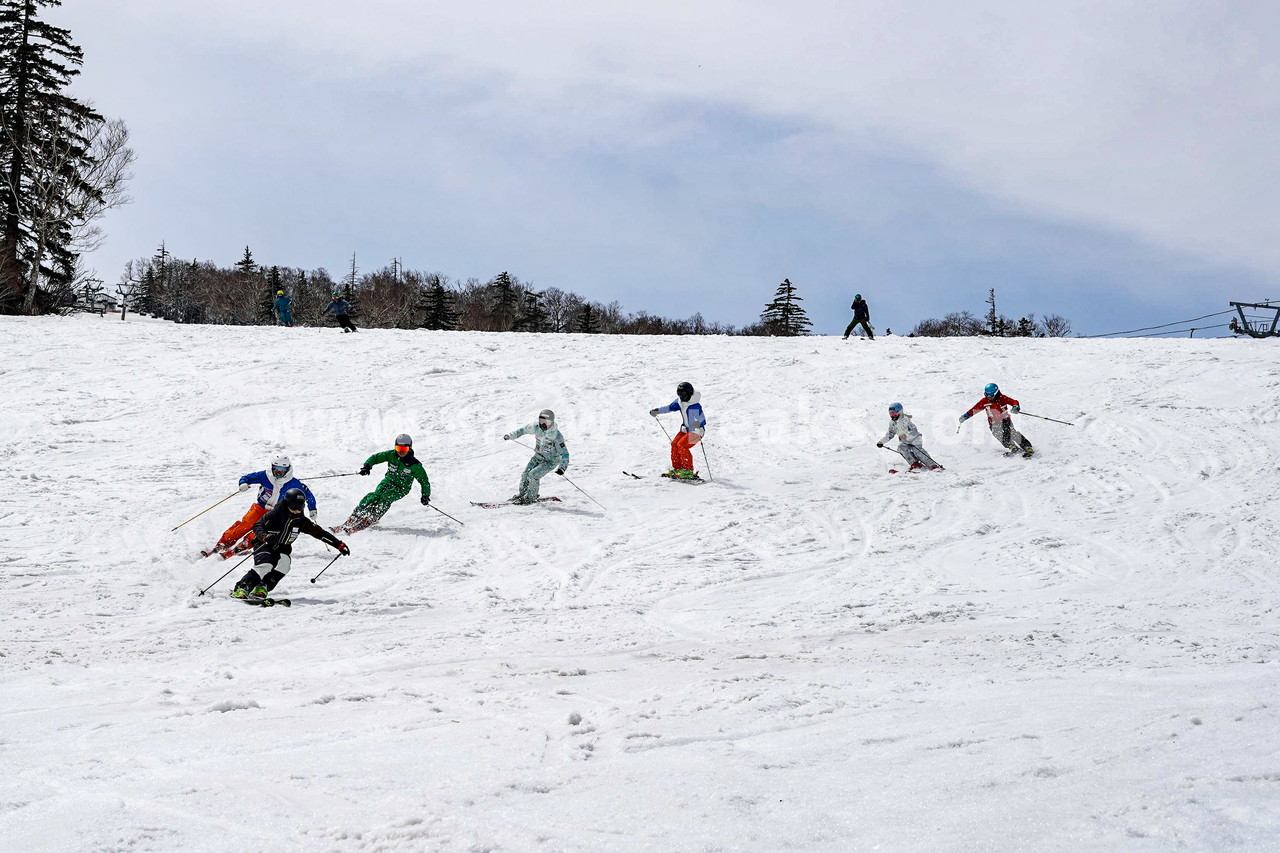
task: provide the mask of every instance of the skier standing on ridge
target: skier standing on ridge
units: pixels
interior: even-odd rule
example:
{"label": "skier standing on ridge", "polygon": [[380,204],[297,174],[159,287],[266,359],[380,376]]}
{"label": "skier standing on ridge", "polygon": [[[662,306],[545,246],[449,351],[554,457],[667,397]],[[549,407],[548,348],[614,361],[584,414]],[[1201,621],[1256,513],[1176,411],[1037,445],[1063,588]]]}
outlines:
{"label": "skier standing on ridge", "polygon": [[679,383],[676,390],[677,398],[667,406],[650,410],[649,415],[656,417],[663,412],[680,412],[682,416],[682,424],[679,431],[671,442],[671,458],[672,470],[663,475],[675,479],[700,480],[694,468],[691,449],[704,438],[707,424],[700,402],[700,392],[696,392],[691,383],[685,381]]}
{"label": "skier standing on ridge", "polygon": [[851,307],[854,312],[854,317],[846,329],[843,338],[847,340],[855,328],[861,324],[869,340],[874,340],[874,333],[870,324],[869,307],[861,294],[856,294]]}
{"label": "skier standing on ridge", "polygon": [[303,515],[306,497],[300,489],[289,489],[277,505],[254,525],[255,540],[253,566],[235,585],[231,593],[234,598],[265,598],[288,573],[291,566],[292,543],[300,533],[306,533],[336,548],[344,556],[349,555],[349,548],[344,543]]}
{"label": "skier standing on ridge", "polygon": [[[253,485],[259,486],[260,490],[255,502],[241,519],[226,529],[213,547],[200,553],[205,558],[219,552],[224,559],[246,550],[253,545],[253,527],[259,519],[276,506],[281,496],[291,489],[298,489],[303,493],[312,520],[316,519],[318,512],[315,498],[306,485],[294,475],[292,463],[288,456],[280,454],[273,457],[270,468],[244,475],[239,480],[239,491],[245,492]],[[243,536],[245,540],[237,545]]]}
{"label": "skier standing on ridge", "polygon": [[503,440],[511,440],[527,434],[535,438],[535,452],[522,475],[517,494],[510,499],[510,503],[525,504],[536,502],[539,496],[541,478],[554,469],[557,475],[563,476],[571,459],[563,436],[559,430],[552,410],[544,409],[540,413],[536,423],[529,424],[503,436]]}
{"label": "skier standing on ridge", "polygon": [[365,529],[380,520],[392,504],[410,493],[414,479],[419,482],[421,489],[421,504],[429,505],[431,489],[428,477],[421,463],[413,454],[411,437],[401,433],[396,439],[394,449],[377,453],[366,459],[359,473],[365,476],[369,475],[374,465],[386,463],[388,467],[383,479],[373,491],[366,495],[352,512],[348,520],[332,531],[349,534]]}
{"label": "skier standing on ridge", "polygon": [[1009,455],[1021,452],[1024,458],[1030,458],[1034,452],[1032,444],[1013,426],[1011,415],[1020,412],[1020,405],[1018,401],[1002,393],[996,383],[990,383],[985,386],[983,398],[959,418],[961,425],[981,409],[986,409],[990,431],[1007,450]]}
{"label": "skier standing on ridge", "polygon": [[293,299],[287,296],[283,290],[279,290],[273,303],[273,308],[277,318],[278,324],[291,327],[294,325],[292,314]]}
{"label": "skier standing on ridge", "polygon": [[351,305],[347,300],[343,299],[340,292],[333,292],[331,302],[322,312],[322,316],[333,310],[335,318],[345,333],[358,331],[349,317]]}
{"label": "skier standing on ridge", "polygon": [[875,446],[883,447],[896,435],[899,442],[896,451],[902,455],[909,465],[909,470],[938,470],[942,468],[923,448],[922,436],[912,421],[910,415],[904,412],[902,403],[895,402],[889,406],[890,425],[885,435]]}

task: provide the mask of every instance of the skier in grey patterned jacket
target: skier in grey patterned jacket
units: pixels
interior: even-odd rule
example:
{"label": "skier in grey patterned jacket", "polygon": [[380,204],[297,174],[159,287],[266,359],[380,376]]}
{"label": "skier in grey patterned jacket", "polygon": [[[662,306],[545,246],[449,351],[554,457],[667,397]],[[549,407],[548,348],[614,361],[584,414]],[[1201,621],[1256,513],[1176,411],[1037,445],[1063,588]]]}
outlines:
{"label": "skier in grey patterned jacket", "polygon": [[552,470],[563,477],[567,469],[570,458],[563,436],[556,425],[554,413],[550,409],[541,411],[537,422],[522,427],[503,436],[503,440],[511,440],[527,434],[535,438],[535,452],[522,475],[518,493],[510,499],[512,503],[532,503],[538,500],[541,478]]}
{"label": "skier in grey patterned jacket", "polygon": [[877,447],[884,447],[896,435],[898,439],[898,446],[893,449],[900,453],[909,464],[909,470],[916,471],[923,469],[934,470],[942,469],[923,448],[922,435],[916,427],[908,414],[904,412],[902,403],[894,403],[889,406],[890,426],[884,437],[877,443]]}

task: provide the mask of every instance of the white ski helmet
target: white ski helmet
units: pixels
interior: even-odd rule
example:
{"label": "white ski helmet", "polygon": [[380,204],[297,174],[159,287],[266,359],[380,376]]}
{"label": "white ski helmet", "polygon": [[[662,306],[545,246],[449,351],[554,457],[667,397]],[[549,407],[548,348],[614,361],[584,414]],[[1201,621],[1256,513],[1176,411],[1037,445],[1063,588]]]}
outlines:
{"label": "white ski helmet", "polygon": [[284,478],[290,474],[292,470],[292,465],[288,456],[283,454],[276,454],[271,461],[271,472],[272,476],[278,479]]}

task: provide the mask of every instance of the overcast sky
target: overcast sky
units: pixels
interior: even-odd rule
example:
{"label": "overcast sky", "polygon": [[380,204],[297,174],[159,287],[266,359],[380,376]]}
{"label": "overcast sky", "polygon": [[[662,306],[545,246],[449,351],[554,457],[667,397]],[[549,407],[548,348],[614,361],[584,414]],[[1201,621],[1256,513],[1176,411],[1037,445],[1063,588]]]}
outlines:
{"label": "overcast sky", "polygon": [[86,54],[76,93],[130,126],[138,155],[130,205],[107,216],[108,243],[89,260],[112,283],[127,259],[151,254],[162,240],[177,256],[232,264],[249,244],[259,262],[342,271],[354,251],[363,272],[401,258],[406,267],[486,280],[505,269],[525,280],[669,316],[751,323],[784,276],[796,283],[819,333],[842,332],[855,291],[869,299],[877,328],[905,332],[918,320],[965,308],[981,315],[988,287],[996,287],[1002,314],[1063,313],[1081,333],[1100,333],[1179,320],[1227,308],[1226,301],[1279,297],[1280,3],[1105,0],[1061,3],[651,0],[646,3],[389,0],[67,0],[45,16],[70,30]]}

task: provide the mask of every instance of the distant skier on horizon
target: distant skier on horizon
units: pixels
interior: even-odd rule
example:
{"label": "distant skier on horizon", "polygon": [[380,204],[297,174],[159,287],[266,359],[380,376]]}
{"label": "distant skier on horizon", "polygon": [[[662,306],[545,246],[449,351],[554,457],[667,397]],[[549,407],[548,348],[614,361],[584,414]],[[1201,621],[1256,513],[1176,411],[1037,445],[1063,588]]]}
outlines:
{"label": "distant skier on horizon", "polygon": [[682,424],[679,431],[671,441],[671,459],[672,469],[665,476],[675,479],[697,480],[701,479],[695,470],[691,449],[704,438],[707,424],[700,402],[701,396],[688,381],[679,382],[676,390],[677,398],[667,406],[651,409],[649,414],[656,418],[660,413],[680,411],[682,417]]}
{"label": "distant skier on horizon", "polygon": [[364,496],[347,520],[332,530],[336,533],[348,534],[363,530],[380,521],[392,504],[409,494],[415,479],[421,486],[421,505],[430,505],[431,487],[425,469],[412,451],[412,438],[405,433],[396,437],[394,449],[374,454],[365,460],[358,474],[365,476],[369,475],[374,465],[386,463],[388,467],[383,479],[373,491]]}
{"label": "distant skier on horizon", "polygon": [[870,323],[869,306],[860,293],[855,295],[851,308],[854,312],[854,317],[846,329],[843,338],[847,340],[856,327],[861,325],[869,340],[874,340],[874,332]]}
{"label": "distant skier on horizon", "polygon": [[287,296],[283,290],[279,290],[273,303],[273,309],[276,315],[278,324],[291,327],[294,325],[292,313],[293,299]]}
{"label": "distant skier on horizon", "polygon": [[345,333],[358,331],[349,317],[352,304],[343,298],[340,292],[335,291],[332,295],[332,300],[322,312],[322,316],[333,310],[335,318]]}
{"label": "distant skier on horizon", "polygon": [[987,413],[989,428],[998,441],[1007,449],[1009,455],[1020,452],[1024,458],[1029,458],[1035,453],[1031,442],[1013,426],[1011,415],[1020,412],[1020,405],[1018,401],[1002,393],[996,383],[990,383],[985,386],[983,398],[959,418],[961,425],[979,411],[985,409]]}
{"label": "distant skier on horizon", "polygon": [[545,409],[540,412],[536,422],[521,427],[503,436],[505,442],[528,434],[535,438],[535,452],[522,474],[518,491],[509,501],[516,504],[527,504],[536,502],[539,496],[541,478],[554,469],[557,475],[564,476],[570,461],[570,456],[563,436],[558,428],[553,410]]}
{"label": "distant skier on horizon", "polygon": [[876,447],[884,447],[896,435],[899,443],[896,450],[908,464],[910,472],[924,469],[933,470],[943,469],[923,448],[922,435],[912,421],[910,415],[904,412],[902,403],[894,402],[889,407],[890,426],[882,439],[876,443]]}

